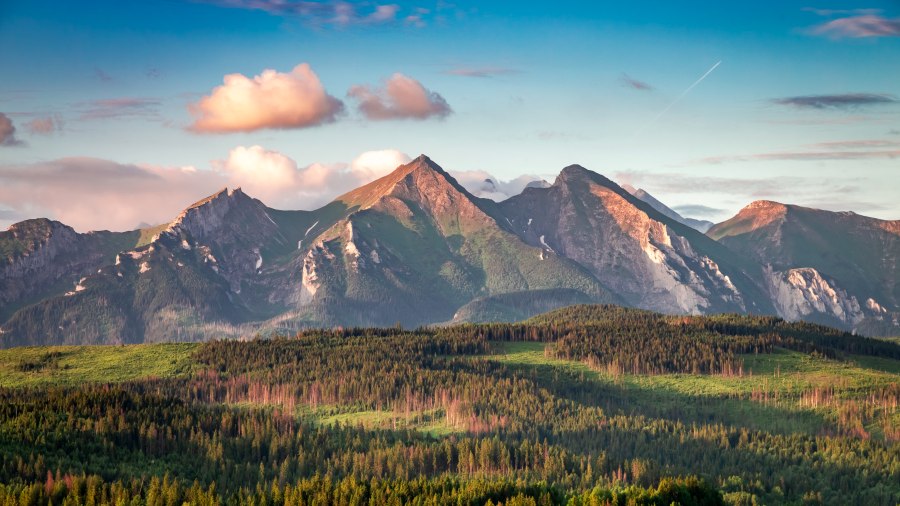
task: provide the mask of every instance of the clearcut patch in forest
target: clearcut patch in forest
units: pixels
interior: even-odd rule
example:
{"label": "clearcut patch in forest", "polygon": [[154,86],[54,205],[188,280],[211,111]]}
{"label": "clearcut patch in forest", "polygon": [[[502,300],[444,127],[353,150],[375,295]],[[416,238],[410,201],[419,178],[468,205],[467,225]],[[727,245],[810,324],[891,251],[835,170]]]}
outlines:
{"label": "clearcut patch in forest", "polygon": [[5,387],[52,385],[77,385],[85,383],[112,383],[152,377],[162,378],[191,373],[193,364],[192,353],[200,344],[194,343],[165,343],[116,346],[72,346],[15,348],[0,350],[0,386]]}
{"label": "clearcut patch in forest", "polygon": [[[834,429],[849,412],[861,409],[879,410],[877,403],[869,402],[873,391],[897,386],[900,361],[885,358],[851,355],[845,360],[835,360],[783,349],[775,349],[772,353],[739,355],[744,365],[744,375],[704,374],[611,374],[602,369],[594,369],[583,362],[556,358],[552,352],[553,343],[533,342],[492,342],[496,353],[483,358],[531,371],[538,379],[577,383],[628,407],[618,409],[627,414],[636,414],[701,423],[716,419],[723,423],[786,434],[798,431],[813,434]],[[900,411],[883,407],[881,416],[873,416],[859,427],[868,435],[883,437],[885,428],[900,428]],[[615,403],[609,402],[606,407],[613,410]]]}

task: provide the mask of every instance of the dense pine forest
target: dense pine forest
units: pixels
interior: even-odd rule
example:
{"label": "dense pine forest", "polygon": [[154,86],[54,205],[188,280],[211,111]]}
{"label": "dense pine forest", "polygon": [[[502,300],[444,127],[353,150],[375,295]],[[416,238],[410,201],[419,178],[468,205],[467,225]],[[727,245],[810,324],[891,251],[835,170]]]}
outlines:
{"label": "dense pine forest", "polygon": [[0,505],[61,504],[476,504],[509,505],[830,504],[897,505],[900,499],[900,343],[855,336],[825,327],[752,316],[675,317],[612,306],[572,306],[517,324],[466,325],[424,329],[338,329],[302,332],[294,336],[244,341],[99,347],[22,348],[0,351]]}

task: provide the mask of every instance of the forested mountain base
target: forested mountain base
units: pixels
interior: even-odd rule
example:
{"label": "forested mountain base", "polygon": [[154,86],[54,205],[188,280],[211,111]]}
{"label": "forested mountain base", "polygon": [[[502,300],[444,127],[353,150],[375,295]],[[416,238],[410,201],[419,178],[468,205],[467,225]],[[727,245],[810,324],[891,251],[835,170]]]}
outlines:
{"label": "forested mountain base", "polygon": [[820,327],[765,318],[731,316],[678,318],[603,305],[562,309],[523,324],[468,325],[435,329],[346,329],[303,333],[291,338],[197,344],[17,349],[0,352],[0,504],[205,504],[228,503],[277,504],[837,504],[896,505],[900,499],[900,345],[870,340]]}

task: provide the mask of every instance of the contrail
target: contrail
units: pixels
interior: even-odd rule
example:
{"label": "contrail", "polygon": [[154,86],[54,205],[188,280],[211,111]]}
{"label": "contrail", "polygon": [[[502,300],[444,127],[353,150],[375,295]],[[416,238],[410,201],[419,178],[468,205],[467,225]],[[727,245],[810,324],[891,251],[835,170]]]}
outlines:
{"label": "contrail", "polygon": [[694,88],[718,67],[723,62],[719,60],[707,71],[698,79],[685,90],[649,123],[644,127],[646,128],[652,125],[660,119],[664,115],[675,105],[679,102]]}

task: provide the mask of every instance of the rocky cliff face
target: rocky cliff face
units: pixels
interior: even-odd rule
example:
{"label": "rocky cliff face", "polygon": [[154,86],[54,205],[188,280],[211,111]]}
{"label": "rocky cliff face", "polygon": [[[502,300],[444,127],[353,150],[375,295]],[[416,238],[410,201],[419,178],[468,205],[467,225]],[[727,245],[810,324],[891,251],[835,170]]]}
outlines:
{"label": "rocky cliff face", "polygon": [[474,197],[433,161],[422,156],[381,179],[338,198],[349,211],[345,217],[319,236],[306,253],[302,263],[292,276],[294,290],[289,302],[333,315],[342,311],[355,315],[359,324],[389,325],[399,321],[409,326],[451,320],[455,310],[476,297],[532,289],[555,288],[570,284],[581,290],[587,300],[609,300],[609,295],[600,283],[573,262],[558,258],[543,263],[541,249],[525,245],[509,228],[509,221],[498,216],[494,203]]}
{"label": "rocky cliff face", "polygon": [[797,268],[784,271],[776,271],[766,268],[766,281],[776,308],[780,316],[790,321],[805,320],[824,320],[829,323],[832,319],[840,323],[851,327],[862,321],[865,315],[857,299],[838,286],[835,281],[826,280],[819,272],[812,268]]}
{"label": "rocky cliff face", "polygon": [[706,220],[701,220],[685,217],[667,206],[643,189],[631,187],[630,185],[624,185],[621,187],[627,191],[635,197],[646,203],[665,216],[671,219],[705,233],[715,224]]}
{"label": "rocky cliff face", "polygon": [[[900,310],[900,274],[896,268],[900,259],[900,221],[884,221],[847,212],[831,212],[768,201],[756,201],[744,208],[734,217],[709,229],[708,234],[736,252],[747,256],[765,266],[767,284],[779,314],[787,319],[809,319],[839,324],[851,329],[867,327],[866,320],[890,321],[888,315]],[[887,333],[900,331],[883,327]]]}
{"label": "rocky cliff face", "polygon": [[736,287],[733,277],[746,278],[745,274],[736,269],[725,273],[714,247],[694,232],[653,210],[607,179],[577,165],[565,168],[551,188],[526,190],[523,194],[500,204],[527,242],[544,248],[547,255],[560,255],[574,260],[587,268],[605,285],[631,305],[665,312],[696,313],[715,311],[745,311],[760,298],[753,292],[748,303],[748,296]]}
{"label": "rocky cliff face", "polygon": [[841,325],[846,328],[881,329],[897,323],[899,288],[897,272],[900,224],[840,213],[826,214],[770,202],[755,202],[732,219],[709,230],[721,244],[655,209],[600,175],[578,166],[566,167],[550,187],[533,186],[500,204],[472,196],[440,167],[424,155],[384,177],[344,195],[316,211],[277,211],[237,190],[223,190],[188,207],[167,226],[148,232],[78,234],[61,224],[44,220],[25,221],[0,234],[0,345],[110,343],[248,336],[261,332],[290,332],[304,326],[426,324],[456,320],[518,319],[544,308],[575,302],[612,302],[672,313],[754,312]]}
{"label": "rocky cliff face", "polygon": [[241,189],[230,190],[225,189],[196,203],[184,210],[154,242],[166,244],[171,247],[189,250],[197,248],[202,252],[204,259],[216,273],[228,282],[232,292],[241,293],[243,283],[247,282],[252,284],[265,265],[264,253],[285,247],[288,243],[286,238],[281,234],[278,226],[268,213],[266,206],[259,201],[246,195]]}
{"label": "rocky cliff face", "polygon": [[95,271],[112,260],[116,247],[125,244],[134,237],[134,233],[95,232],[80,234],[70,227],[58,222],[45,219],[36,219],[14,224],[6,232],[0,232],[0,250],[4,254],[0,258],[0,321],[25,303],[53,294],[73,289],[78,279]]}

